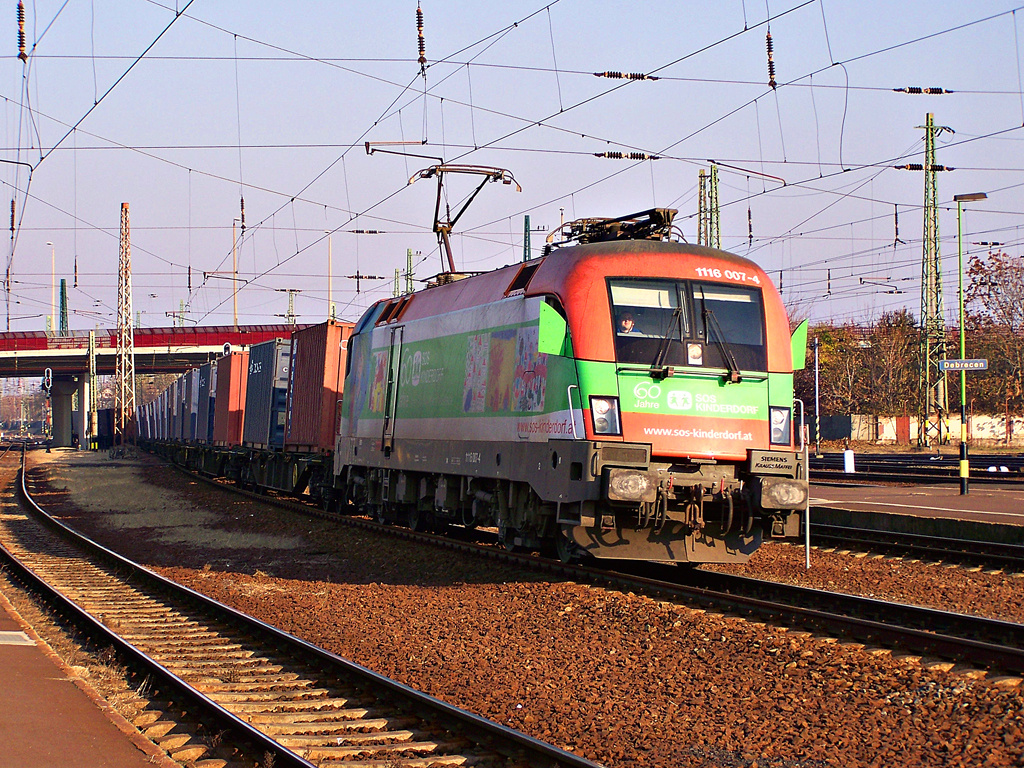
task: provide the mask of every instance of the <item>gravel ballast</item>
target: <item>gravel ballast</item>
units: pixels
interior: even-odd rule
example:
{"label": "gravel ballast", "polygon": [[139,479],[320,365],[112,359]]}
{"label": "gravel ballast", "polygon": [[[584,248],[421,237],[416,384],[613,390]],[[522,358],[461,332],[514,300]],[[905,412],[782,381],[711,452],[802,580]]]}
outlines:
{"label": "gravel ballast", "polygon": [[[43,464],[47,477],[37,499],[79,530],[174,579],[357,662],[452,703],[611,766],[757,766],[1024,765],[1024,694],[1015,678],[1001,679],[908,657],[591,586],[545,580],[537,574],[284,511],[204,485],[149,457],[111,462],[104,454],[57,451],[30,454],[30,463]],[[879,558],[815,551],[812,571],[804,574],[802,549],[774,544],[762,548],[748,566],[727,568],[748,575],[1022,621],[1021,578]]]}

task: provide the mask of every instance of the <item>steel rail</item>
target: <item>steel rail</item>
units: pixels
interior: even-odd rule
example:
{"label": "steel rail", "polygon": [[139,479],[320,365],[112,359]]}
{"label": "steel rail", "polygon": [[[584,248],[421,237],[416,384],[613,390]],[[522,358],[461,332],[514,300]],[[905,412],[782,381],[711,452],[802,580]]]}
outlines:
{"label": "steel rail", "polygon": [[[19,489],[23,497],[45,524],[95,556],[158,588],[161,592],[194,604],[294,652],[313,659],[322,666],[357,681],[357,685],[386,692],[390,697],[403,700],[405,707],[414,711],[426,711],[435,721],[456,726],[488,747],[489,751],[514,755],[529,765],[542,765],[546,768],[602,768],[598,764],[495,722],[444,702],[285,632],[256,618],[247,615],[189,588],[167,579],[75,531],[50,515],[31,497],[25,483],[25,472],[20,471]],[[276,765],[316,767],[308,761],[210,699],[127,641],[119,637],[96,619],[48,586],[43,579],[19,563],[16,568],[38,589],[55,600],[63,609],[93,635],[101,637],[127,656],[173,687],[183,697],[200,706],[213,717],[258,745],[259,749],[275,754]],[[11,554],[4,549],[4,557],[11,558]]]}
{"label": "steel rail", "polygon": [[[874,470],[847,473],[841,468],[811,468],[808,472],[811,484],[838,483],[844,484],[857,483],[893,483],[909,485],[914,484],[951,484],[959,482],[958,469],[940,473],[915,473],[915,468],[888,471]],[[992,473],[971,470],[970,484],[993,485],[1003,485],[1015,487],[1024,485],[1024,478],[1020,475],[1005,473]]]}
{"label": "steel rail", "polygon": [[[609,569],[567,564],[549,559],[393,526],[387,526],[365,519],[329,513],[311,505],[239,489],[179,468],[190,477],[198,477],[216,487],[303,514],[311,515],[363,529],[381,531],[405,540],[428,542],[443,548],[474,553],[533,571],[543,571],[583,582],[643,592],[661,599],[672,599],[812,630],[878,644],[887,644],[908,653],[937,656],[978,667],[988,667],[1010,673],[1024,673],[1024,625],[856,596],[698,570],[684,571],[673,565],[640,563],[610,562]],[[707,587],[679,583],[687,574],[703,580]],[[919,628],[923,626],[957,628],[957,635]],[[1005,635],[1017,638],[1011,645],[994,640]],[[660,574],[652,578],[640,572],[652,567]],[[754,596],[757,591],[774,593],[772,599]],[[907,626],[906,617],[912,617],[917,626]],[[671,571],[676,578],[668,578],[665,571]]]}
{"label": "steel rail", "polygon": [[[99,641],[115,648],[120,658],[129,660],[132,665],[145,671],[155,679],[167,685],[182,699],[200,708],[218,726],[243,735],[242,741],[247,739],[258,745],[259,750],[272,754],[283,766],[315,767],[205,696],[134,645],[117,634],[51,585],[41,576],[22,562],[9,550],[0,543],[0,551],[7,567],[17,579],[39,595],[91,639]],[[64,529],[61,535],[70,535],[77,545],[92,549],[95,554],[135,571],[145,573],[147,569],[135,565],[108,549],[77,534],[47,514],[28,494],[23,470],[19,470],[17,484],[20,495],[46,526],[56,530]]]}
{"label": "steel rail", "polygon": [[949,538],[855,527],[815,523],[812,527],[812,543],[818,546],[850,546],[931,557],[938,559],[979,564],[983,566],[1024,571],[1024,546],[999,542]]}

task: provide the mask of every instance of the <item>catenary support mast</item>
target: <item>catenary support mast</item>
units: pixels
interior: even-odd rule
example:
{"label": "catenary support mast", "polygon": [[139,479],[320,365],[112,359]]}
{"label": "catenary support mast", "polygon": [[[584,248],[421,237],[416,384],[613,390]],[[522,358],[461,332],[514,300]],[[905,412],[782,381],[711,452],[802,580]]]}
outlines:
{"label": "catenary support mast", "polygon": [[124,445],[131,432],[135,406],[135,379],[134,346],[131,275],[129,205],[126,201],[121,208],[120,253],[119,259],[117,337],[115,374],[114,448]]}
{"label": "catenary support mast", "polygon": [[948,169],[935,163],[935,139],[941,132],[953,130],[942,126],[935,126],[932,112],[928,113],[923,128],[925,132],[923,251],[922,264],[918,445],[929,446],[934,435],[940,445],[948,439],[948,427],[944,426],[948,415],[947,391],[945,373],[940,370],[940,362],[946,359],[946,334],[943,302],[937,197],[936,171]]}

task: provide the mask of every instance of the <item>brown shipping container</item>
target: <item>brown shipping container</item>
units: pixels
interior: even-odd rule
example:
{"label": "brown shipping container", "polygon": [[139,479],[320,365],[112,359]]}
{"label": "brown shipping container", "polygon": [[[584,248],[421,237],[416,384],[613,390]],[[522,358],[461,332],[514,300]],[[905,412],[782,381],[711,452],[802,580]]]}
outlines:
{"label": "brown shipping container", "polygon": [[248,368],[248,351],[230,353],[217,360],[217,383],[213,437],[214,444],[220,446],[233,446],[241,444],[244,422],[244,409]]}
{"label": "brown shipping container", "polygon": [[285,441],[285,450],[329,452],[333,450],[339,410],[338,404],[342,396],[348,343],[354,324],[332,320],[296,331],[292,334],[291,373],[289,378],[288,407]]}

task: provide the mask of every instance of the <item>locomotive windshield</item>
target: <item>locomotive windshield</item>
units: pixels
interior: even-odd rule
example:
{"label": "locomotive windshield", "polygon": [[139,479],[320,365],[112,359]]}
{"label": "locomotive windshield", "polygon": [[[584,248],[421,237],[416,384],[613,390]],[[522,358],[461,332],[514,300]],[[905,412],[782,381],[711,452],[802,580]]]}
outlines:
{"label": "locomotive windshield", "polygon": [[616,358],[618,362],[645,365],[693,366],[758,371],[766,371],[767,365],[762,297],[759,289],[715,283],[645,278],[635,279],[620,278],[609,280],[615,337]]}

